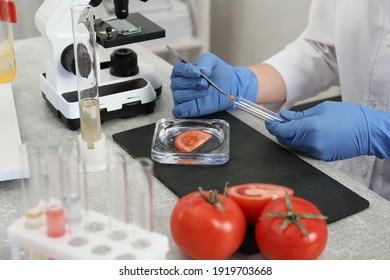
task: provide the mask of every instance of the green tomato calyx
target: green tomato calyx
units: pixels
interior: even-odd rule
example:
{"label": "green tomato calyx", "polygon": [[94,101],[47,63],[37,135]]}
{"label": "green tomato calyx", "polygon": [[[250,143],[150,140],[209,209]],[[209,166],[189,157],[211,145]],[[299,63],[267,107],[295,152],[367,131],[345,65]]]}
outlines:
{"label": "green tomato calyx", "polygon": [[224,189],[222,198],[218,199],[218,196],[219,192],[217,189],[209,190],[207,195],[203,188],[201,187],[198,188],[199,192],[198,194],[193,197],[193,198],[199,195],[203,198],[209,203],[213,205],[218,208],[218,210],[222,213],[225,218],[226,216],[226,214],[223,207],[221,203],[226,199],[227,193],[227,187],[228,183],[226,183]]}
{"label": "green tomato calyx", "polygon": [[306,229],[301,220],[302,218],[305,219],[327,219],[328,217],[321,215],[309,213],[301,213],[297,214],[294,212],[292,204],[291,199],[287,192],[286,191],[285,200],[287,210],[287,214],[279,212],[269,212],[264,215],[266,216],[259,218],[262,219],[266,217],[279,217],[283,219],[285,219],[284,220],[280,227],[280,230],[283,231],[291,224],[295,224],[300,230],[304,235],[305,237],[309,239],[309,236]]}

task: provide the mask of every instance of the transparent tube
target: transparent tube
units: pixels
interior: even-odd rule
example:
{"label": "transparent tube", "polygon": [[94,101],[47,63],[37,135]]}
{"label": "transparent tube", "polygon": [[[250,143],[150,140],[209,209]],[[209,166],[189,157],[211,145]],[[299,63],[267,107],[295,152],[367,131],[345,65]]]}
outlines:
{"label": "transparent tube", "polygon": [[131,191],[132,197],[132,216],[134,227],[133,235],[136,239],[132,243],[133,246],[139,248],[147,247],[151,244],[148,240],[149,236],[147,233],[142,236],[136,235],[137,227],[147,232],[152,232],[153,228],[153,201],[152,197],[153,181],[153,163],[151,159],[147,158],[137,158],[132,165]]}
{"label": "transparent tube", "polygon": [[23,144],[20,151],[22,168],[24,175],[21,181],[23,196],[25,227],[29,229],[37,229],[42,227],[45,223],[44,212],[43,187],[44,183],[41,171],[42,171],[41,153],[40,153],[39,149],[28,146]]}
{"label": "transparent tube", "polygon": [[0,83],[6,83],[10,82],[15,78],[16,72],[16,65],[14,51],[13,41],[13,37],[11,23],[3,21],[0,21]]}
{"label": "transparent tube", "polygon": [[98,66],[96,56],[95,41],[94,24],[93,19],[92,6],[88,5],[76,5],[71,8],[73,28],[74,50],[75,56],[78,91],[80,115],[80,122],[81,136],[83,141],[87,142],[88,149],[94,149],[95,143],[101,139],[101,127],[97,73]]}
{"label": "transparent tube", "polygon": [[69,244],[72,246],[81,246],[87,243],[87,233],[86,229],[87,219],[87,203],[86,182],[84,166],[82,162],[78,142],[76,139],[66,139],[60,146],[60,152],[63,174],[63,190],[62,203],[65,210],[65,217],[68,228]]}
{"label": "transparent tube", "polygon": [[242,97],[238,97],[234,100],[233,105],[233,107],[236,108],[240,109],[256,117],[265,121],[268,120],[274,120],[283,121],[280,116],[276,113],[262,106],[252,102]]}
{"label": "transparent tube", "polygon": [[[42,174],[42,157],[40,149],[32,145],[28,145],[24,143],[20,149],[22,172],[22,177],[21,184],[23,197],[24,213],[24,225],[26,229],[33,230],[40,230],[45,224],[45,209],[43,193],[44,195],[44,182]],[[48,258],[28,248],[26,251],[28,259],[33,260],[43,260]]]}
{"label": "transparent tube", "polygon": [[114,240],[122,240],[128,236],[129,216],[129,191],[127,173],[127,166],[125,157],[121,154],[116,153],[108,156],[107,159],[108,185],[108,190],[107,194],[108,198],[108,226],[109,230],[108,237]]}
{"label": "transparent tube", "polygon": [[43,173],[45,185],[46,217],[47,236],[52,237],[60,237],[64,235],[66,231],[65,224],[65,210],[62,203],[63,193],[62,183],[62,179],[64,176],[58,148],[52,147],[43,152]]}

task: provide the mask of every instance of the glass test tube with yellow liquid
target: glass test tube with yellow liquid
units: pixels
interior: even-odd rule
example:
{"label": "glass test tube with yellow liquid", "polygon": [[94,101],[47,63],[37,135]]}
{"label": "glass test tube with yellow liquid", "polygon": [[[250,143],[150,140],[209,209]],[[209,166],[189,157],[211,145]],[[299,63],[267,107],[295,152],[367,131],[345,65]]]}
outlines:
{"label": "glass test tube with yellow liquid", "polygon": [[37,149],[23,144],[20,151],[22,168],[24,174],[21,183],[23,196],[24,210],[25,228],[30,229],[38,229],[42,227],[45,222],[43,192],[43,178],[41,172],[42,165],[41,152]]}
{"label": "glass test tube with yellow liquid", "polygon": [[16,23],[17,19],[16,14],[16,8],[15,3],[11,0],[2,0],[0,3],[0,83],[7,83],[11,82],[14,78],[16,74],[16,66],[13,41],[12,24]]}
{"label": "glass test tube with yellow liquid", "polygon": [[96,57],[96,37],[94,29],[93,14],[93,8],[89,5],[77,5],[71,7],[74,45],[75,62],[76,68],[78,91],[80,119],[80,125],[81,133],[80,146],[82,157],[86,164],[86,171],[99,171],[105,168],[105,136],[101,131],[100,108],[99,103],[98,80],[97,76],[99,67]]}

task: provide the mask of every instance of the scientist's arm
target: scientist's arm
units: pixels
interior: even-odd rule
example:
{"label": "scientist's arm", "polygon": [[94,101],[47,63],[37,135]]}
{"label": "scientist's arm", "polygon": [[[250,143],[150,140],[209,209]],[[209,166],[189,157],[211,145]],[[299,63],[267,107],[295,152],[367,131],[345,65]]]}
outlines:
{"label": "scientist's arm", "polygon": [[[297,40],[288,45],[285,49],[275,55],[264,62],[264,64],[268,64],[274,68],[283,79],[286,90],[286,97],[283,105],[283,109],[290,108],[294,103],[316,95],[330,88],[330,87],[339,85],[339,80],[337,58],[335,49],[334,22],[336,4],[337,0],[313,0],[312,3],[309,16],[309,22],[307,27]],[[259,96],[260,101],[267,101],[271,97],[265,96]],[[261,86],[264,80],[261,73],[258,76]],[[277,94],[280,92],[276,90],[275,93],[269,92],[263,94]],[[258,95],[262,95],[261,87]]]}
{"label": "scientist's arm", "polygon": [[173,114],[177,117],[195,117],[232,108],[232,102],[217,92],[200,76],[200,70],[225,91],[235,96],[241,96],[252,101],[260,103],[278,103],[285,102],[285,107],[290,106],[297,101],[317,94],[339,83],[338,77],[337,62],[334,46],[333,25],[334,11],[336,0],[323,1],[319,0],[314,0],[311,9],[308,27],[301,36],[282,51],[263,63],[246,68],[242,67],[234,67],[227,64],[213,54],[209,53],[204,55],[193,65],[187,65],[183,63],[179,63],[174,66],[171,77],[171,86],[174,102]]}
{"label": "scientist's arm", "polygon": [[283,144],[322,160],[327,161],[341,160],[364,155],[371,155],[383,159],[390,159],[390,113],[376,110],[359,105],[341,102],[333,102],[327,101],[302,112],[282,111],[279,113],[287,122],[269,121],[266,122],[266,127],[270,133],[276,136],[279,142]]}
{"label": "scientist's arm", "polygon": [[285,102],[287,93],[286,86],[282,76],[280,74],[274,67],[268,64],[263,63],[249,67],[255,74],[259,85],[258,89],[258,93],[256,103],[281,103]]}

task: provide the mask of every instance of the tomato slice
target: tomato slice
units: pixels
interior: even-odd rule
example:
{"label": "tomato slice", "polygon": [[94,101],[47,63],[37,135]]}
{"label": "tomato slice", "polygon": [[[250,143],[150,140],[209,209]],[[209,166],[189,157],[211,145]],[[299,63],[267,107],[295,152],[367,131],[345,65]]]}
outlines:
{"label": "tomato slice", "polygon": [[294,194],[294,191],[290,188],[284,186],[272,184],[258,183],[250,183],[246,184],[243,184],[230,187],[227,190],[228,197],[232,198],[239,205],[243,212],[246,218],[247,225],[255,225],[263,208],[271,201],[279,197],[284,197],[286,192],[291,196]]}
{"label": "tomato slice", "polygon": [[212,137],[211,134],[205,131],[201,130],[188,130],[183,132],[182,132],[176,136],[175,141],[175,148],[180,151],[183,152],[190,152],[194,151],[200,147],[204,144]]}

